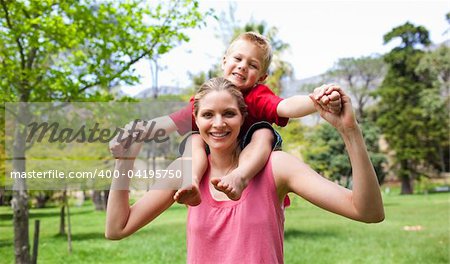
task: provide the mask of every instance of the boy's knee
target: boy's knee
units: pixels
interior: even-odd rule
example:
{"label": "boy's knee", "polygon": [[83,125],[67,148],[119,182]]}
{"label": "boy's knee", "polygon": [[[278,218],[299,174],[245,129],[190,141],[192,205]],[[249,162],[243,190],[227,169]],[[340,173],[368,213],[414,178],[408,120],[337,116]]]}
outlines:
{"label": "boy's knee", "polygon": [[251,139],[253,141],[255,141],[270,142],[271,145],[275,139],[272,129],[266,128],[260,128],[253,132]]}

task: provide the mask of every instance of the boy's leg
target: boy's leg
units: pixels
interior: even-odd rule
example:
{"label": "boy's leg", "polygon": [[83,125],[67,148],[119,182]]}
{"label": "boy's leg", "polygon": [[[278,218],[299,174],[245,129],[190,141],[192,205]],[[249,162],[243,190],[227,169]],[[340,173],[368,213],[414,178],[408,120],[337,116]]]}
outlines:
{"label": "boy's leg", "polygon": [[281,139],[269,123],[265,122],[260,122],[251,127],[244,138],[244,145],[248,143],[240,154],[238,167],[232,171],[232,172],[220,179],[210,179],[216,189],[225,193],[231,200],[239,200],[248,183],[265,165],[273,149],[281,146]]}
{"label": "boy's leg", "polygon": [[201,204],[201,196],[199,188],[199,184],[203,176],[206,171],[208,164],[207,156],[205,149],[205,145],[202,139],[199,134],[193,134],[187,139],[183,153],[183,157],[184,156],[189,158],[192,151],[192,183],[184,186],[176,192],[173,199],[179,203],[194,206]]}

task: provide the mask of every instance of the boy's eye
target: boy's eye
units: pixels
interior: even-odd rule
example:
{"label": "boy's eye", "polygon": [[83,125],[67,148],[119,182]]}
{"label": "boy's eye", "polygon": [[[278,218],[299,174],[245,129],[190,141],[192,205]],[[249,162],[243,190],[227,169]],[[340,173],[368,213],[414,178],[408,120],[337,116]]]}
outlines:
{"label": "boy's eye", "polygon": [[235,57],[233,58],[237,61],[240,61],[242,59],[239,57]]}
{"label": "boy's eye", "polygon": [[254,64],[251,64],[250,66],[251,68],[258,69],[258,66]]}

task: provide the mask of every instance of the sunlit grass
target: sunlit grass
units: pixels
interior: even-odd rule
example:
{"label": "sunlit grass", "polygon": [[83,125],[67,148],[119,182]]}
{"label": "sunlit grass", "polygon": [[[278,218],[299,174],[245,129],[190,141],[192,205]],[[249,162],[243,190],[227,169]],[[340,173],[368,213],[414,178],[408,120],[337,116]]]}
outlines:
{"label": "sunlit grass", "polygon": [[[402,196],[392,194],[384,196],[386,219],[382,224],[364,224],[345,219],[317,208],[298,198],[293,199],[293,204],[286,212],[285,239],[285,263],[450,263],[449,239],[450,233],[449,202],[450,194],[442,194]],[[57,235],[59,228],[59,207],[30,210],[30,244],[34,228],[34,219],[40,219],[41,223],[38,263],[185,263],[186,253],[185,231],[186,207],[177,204],[167,211],[152,223],[130,237],[120,241],[108,241],[104,237],[105,212],[93,211],[93,204],[87,203],[81,207],[71,206],[72,240],[72,254],[68,253],[67,237]],[[14,263],[13,242],[12,212],[9,207],[0,207],[0,263]]]}

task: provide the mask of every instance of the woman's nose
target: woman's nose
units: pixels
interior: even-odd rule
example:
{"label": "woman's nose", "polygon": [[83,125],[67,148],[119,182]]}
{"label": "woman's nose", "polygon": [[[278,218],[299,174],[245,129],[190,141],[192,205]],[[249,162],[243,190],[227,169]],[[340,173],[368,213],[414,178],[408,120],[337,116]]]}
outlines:
{"label": "woman's nose", "polygon": [[216,127],[223,127],[225,125],[222,116],[216,116],[214,119],[214,121],[213,126]]}

